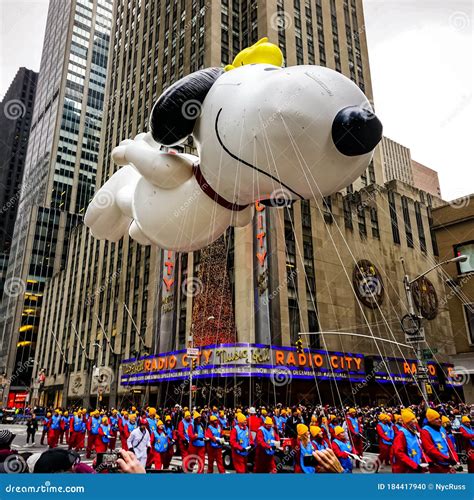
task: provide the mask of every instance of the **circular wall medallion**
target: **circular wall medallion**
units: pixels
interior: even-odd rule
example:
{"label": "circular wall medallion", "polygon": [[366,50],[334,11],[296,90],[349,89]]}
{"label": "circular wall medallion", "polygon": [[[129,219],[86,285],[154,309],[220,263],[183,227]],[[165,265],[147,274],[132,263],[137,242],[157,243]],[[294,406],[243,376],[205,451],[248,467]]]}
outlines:
{"label": "circular wall medallion", "polygon": [[383,303],[384,287],[382,278],[376,266],[367,260],[359,260],[353,270],[353,284],[358,298],[365,306],[375,309]]}
{"label": "circular wall medallion", "polygon": [[412,283],[412,291],[415,304],[421,314],[425,319],[432,320],[436,318],[438,311],[438,299],[436,291],[431,281],[427,277],[423,277]]}

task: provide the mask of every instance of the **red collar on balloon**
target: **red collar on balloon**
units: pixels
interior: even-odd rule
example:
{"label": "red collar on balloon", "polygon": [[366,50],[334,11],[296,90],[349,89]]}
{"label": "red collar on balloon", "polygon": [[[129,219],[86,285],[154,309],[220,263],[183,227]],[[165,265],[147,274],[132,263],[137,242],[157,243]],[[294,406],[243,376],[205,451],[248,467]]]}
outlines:
{"label": "red collar on balloon", "polygon": [[223,207],[229,210],[234,211],[241,211],[247,208],[250,205],[241,205],[230,202],[225,199],[215,191],[205,179],[201,170],[199,163],[195,163],[193,167],[193,173],[195,177],[198,184],[203,192],[210,198],[218,204]]}

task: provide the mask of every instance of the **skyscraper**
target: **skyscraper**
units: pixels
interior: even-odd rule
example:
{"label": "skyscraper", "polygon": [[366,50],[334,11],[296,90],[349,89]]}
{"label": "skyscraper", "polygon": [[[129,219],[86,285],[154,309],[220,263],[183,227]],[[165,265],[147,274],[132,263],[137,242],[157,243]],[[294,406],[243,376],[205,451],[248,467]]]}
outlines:
{"label": "skyscraper", "polygon": [[410,149],[386,137],[383,137],[381,147],[383,155],[384,176],[386,181],[397,180],[401,181],[413,186],[413,180],[412,163]]}
{"label": "skyscraper", "polygon": [[94,191],[107,69],[112,11],[112,0],[50,0],[37,91],[22,187],[6,279],[16,284],[15,292],[5,296],[0,307],[0,334],[2,338],[0,367],[13,382],[9,392],[20,391],[31,383],[31,368],[15,374],[20,368],[34,359],[37,346],[37,336],[45,282],[64,266],[69,232],[79,221]]}
{"label": "skyscraper", "polygon": [[19,194],[25,162],[28,139],[32,120],[33,109],[38,73],[23,67],[17,72],[0,105],[0,128],[2,132],[2,137],[0,143],[0,302],[3,295],[5,277],[19,199]]}
{"label": "skyscraper", "polygon": [[[371,323],[377,324],[378,333],[400,338],[400,330],[390,328],[397,320],[403,286],[396,281],[399,271],[393,263],[403,254],[412,273],[423,267],[425,259],[434,257],[431,241],[426,239],[429,207],[419,202],[417,191],[396,193],[383,187],[383,166],[379,147],[365,173],[351,186],[320,203],[305,201],[286,209],[256,207],[255,222],[245,228],[231,229],[225,235],[225,251],[211,252],[177,253],[154,247],[143,247],[126,237],[116,243],[94,240],[84,225],[73,229],[66,268],[55,275],[46,288],[40,326],[40,341],[44,345],[36,369],[45,368],[47,380],[39,393],[39,403],[61,404],[64,397],[89,404],[91,396],[118,405],[117,397],[135,399],[139,393],[162,401],[176,394],[167,380],[175,380],[162,365],[163,383],[147,385],[143,374],[144,354],[161,354],[166,361],[186,347],[197,314],[208,316],[198,324],[200,338],[207,338],[205,322],[209,322],[209,333],[220,331],[214,324],[221,311],[198,310],[194,305],[204,301],[193,300],[196,294],[209,294],[217,308],[219,291],[211,280],[199,280],[200,273],[227,268],[233,305],[234,321],[228,321],[227,332],[235,330],[238,343],[293,347],[299,333],[339,330],[373,334]],[[111,159],[111,151],[120,141],[147,130],[147,121],[154,102],[166,87],[188,73],[204,67],[227,65],[241,49],[266,36],[282,48],[287,65],[307,63],[325,65],[345,74],[360,86],[371,100],[372,92],[361,0],[230,1],[181,0],[176,2],[147,0],[134,4],[119,0],[114,5],[113,41],[97,182],[99,188],[118,168]],[[332,351],[365,353],[373,357],[382,354],[371,342],[345,337],[312,335],[305,338],[305,347],[324,348],[328,360]],[[354,289],[364,288],[362,269],[387,268],[386,302],[379,312],[383,299],[381,276],[373,280],[378,283],[379,300],[371,303],[368,291],[356,299]],[[108,385],[99,389],[92,376],[92,366],[107,367]],[[444,332],[448,352],[450,325],[442,312],[431,331]],[[184,358],[180,378],[189,376],[189,368]],[[191,142],[174,148],[189,151]],[[411,220],[416,221],[416,238],[412,233]],[[204,377],[201,386],[212,392],[207,383]]]}

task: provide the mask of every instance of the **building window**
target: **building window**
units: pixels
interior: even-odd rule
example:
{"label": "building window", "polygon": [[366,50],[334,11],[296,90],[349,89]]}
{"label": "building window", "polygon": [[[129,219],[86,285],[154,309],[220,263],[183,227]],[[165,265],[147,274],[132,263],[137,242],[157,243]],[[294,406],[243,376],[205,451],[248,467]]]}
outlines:
{"label": "building window", "polygon": [[371,209],[370,207],[370,212],[372,231],[372,236],[375,238],[380,239],[380,236],[378,218],[377,209],[373,207]]}
{"label": "building window", "polygon": [[389,209],[391,221],[393,240],[395,244],[400,244],[400,236],[398,226],[397,214],[394,194],[392,191],[388,191]]}
{"label": "building window", "polygon": [[454,251],[456,256],[465,255],[467,258],[467,262],[458,262],[458,273],[462,274],[474,272],[474,241],[470,241],[455,246]]}
{"label": "building window", "polygon": [[464,310],[466,319],[466,323],[468,335],[468,337],[470,344],[474,344],[474,304],[465,304],[464,306]]}
{"label": "building window", "polygon": [[420,244],[420,248],[422,252],[426,253],[426,241],[424,231],[423,223],[421,213],[420,204],[419,202],[415,202],[414,207],[415,205],[415,213],[418,233]]}
{"label": "building window", "polygon": [[359,233],[362,239],[367,237],[367,231],[365,214],[365,210],[362,206],[360,209],[359,207],[357,211],[358,213],[358,221]]}
{"label": "building window", "polygon": [[408,247],[413,248],[414,248],[412,231],[408,205],[408,201],[406,197],[402,196],[401,198],[403,215],[405,226],[405,230],[407,242]]}

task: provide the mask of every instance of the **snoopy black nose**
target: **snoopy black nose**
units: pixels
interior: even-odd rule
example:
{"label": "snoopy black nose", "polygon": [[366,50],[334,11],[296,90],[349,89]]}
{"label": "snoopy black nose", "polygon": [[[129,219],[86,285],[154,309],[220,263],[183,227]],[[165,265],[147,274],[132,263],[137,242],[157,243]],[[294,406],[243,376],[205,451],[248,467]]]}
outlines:
{"label": "snoopy black nose", "polygon": [[382,124],[373,112],[358,106],[349,106],[339,111],[334,120],[332,127],[332,139],[338,151],[347,156],[356,156],[366,154],[370,152],[374,149],[381,139],[383,130]]}

